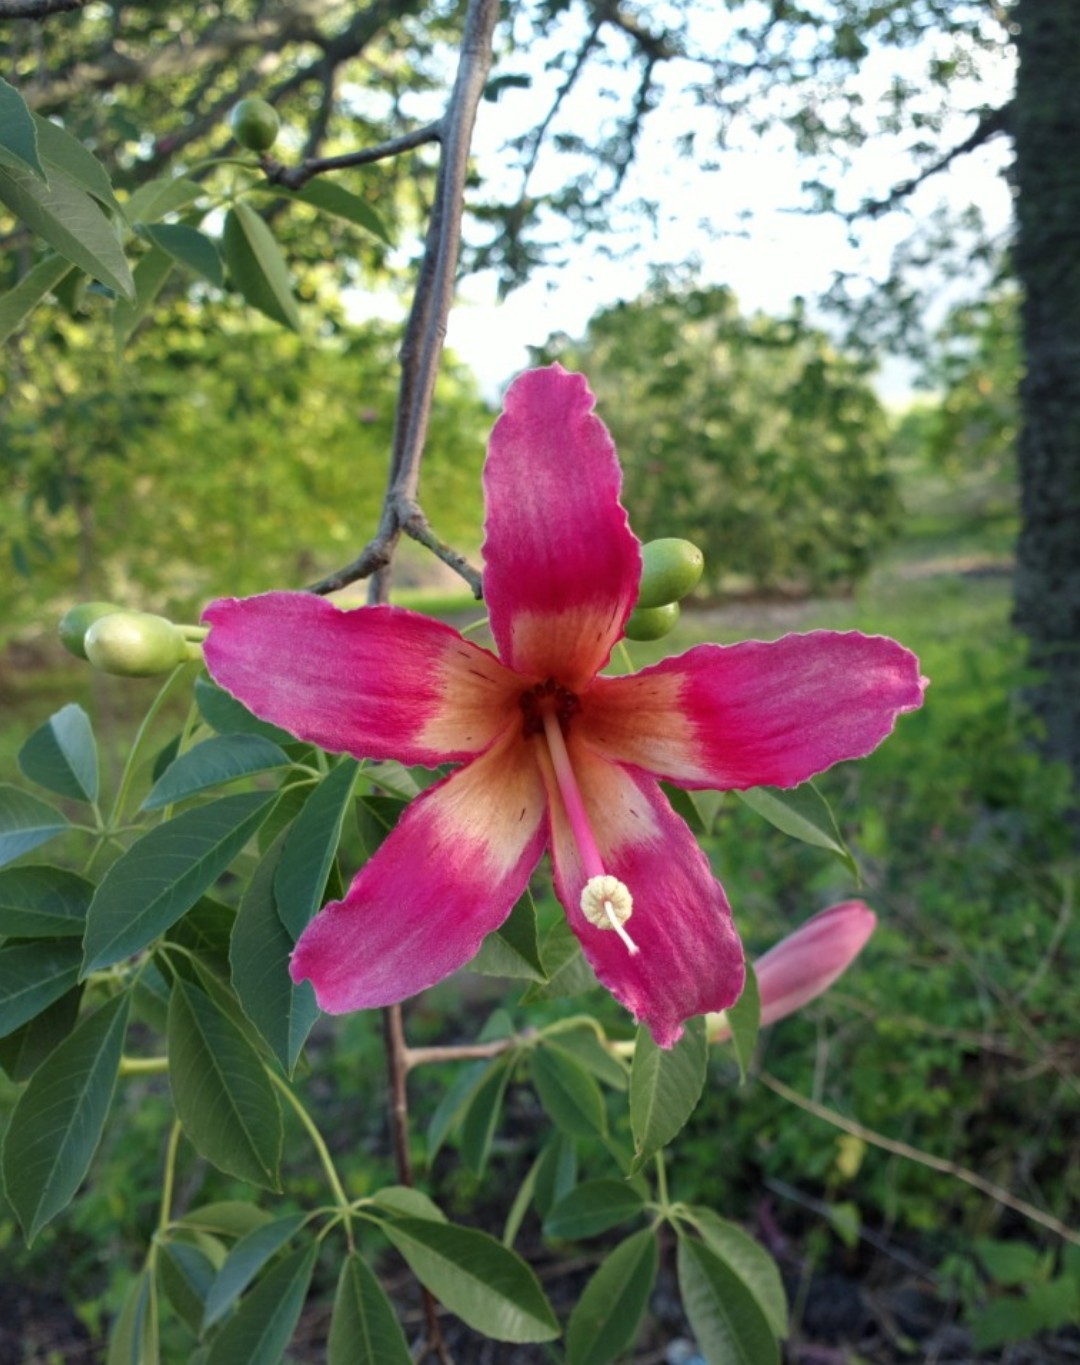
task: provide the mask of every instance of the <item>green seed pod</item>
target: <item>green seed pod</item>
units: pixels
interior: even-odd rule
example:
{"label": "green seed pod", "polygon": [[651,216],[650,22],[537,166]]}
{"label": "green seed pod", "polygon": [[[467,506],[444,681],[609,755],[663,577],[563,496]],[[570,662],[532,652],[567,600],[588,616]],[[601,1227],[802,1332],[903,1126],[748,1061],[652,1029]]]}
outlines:
{"label": "green seed pod", "polygon": [[680,618],[681,610],[678,602],[669,602],[657,607],[645,608],[637,607],[629,618],[625,627],[625,636],[636,641],[651,641],[661,638],[672,630]]}
{"label": "green seed pod", "polygon": [[161,616],[139,612],[120,611],[100,618],[86,631],[85,644],[87,657],[94,666],[103,672],[125,676],[150,676],[167,672],[187,657],[187,646],[182,634],[172,622]]}
{"label": "green seed pod", "polygon": [[229,117],[230,127],[237,142],[246,149],[264,154],[273,146],[280,128],[280,117],[274,108],[266,101],[258,98],[247,98],[239,102],[232,110]]}
{"label": "green seed pod", "polygon": [[66,612],[59,622],[58,631],[61,643],[68,652],[82,659],[86,660],[85,636],[90,626],[101,617],[121,611],[120,607],[111,603],[95,601],[78,604]]}
{"label": "green seed pod", "polygon": [[642,547],[643,566],[637,607],[642,608],[654,608],[679,601],[690,593],[703,576],[704,556],[699,548],[687,540],[675,538],[662,538],[645,543]]}

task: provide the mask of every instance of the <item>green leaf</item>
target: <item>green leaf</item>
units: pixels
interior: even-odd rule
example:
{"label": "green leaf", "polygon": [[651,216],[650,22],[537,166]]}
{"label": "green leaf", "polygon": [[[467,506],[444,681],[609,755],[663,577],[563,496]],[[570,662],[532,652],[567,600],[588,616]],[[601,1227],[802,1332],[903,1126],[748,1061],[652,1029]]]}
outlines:
{"label": "green leaf", "polygon": [[532,1078],[544,1108],[560,1129],[573,1136],[594,1137],[606,1133],[606,1114],[602,1095],[596,1082],[569,1054],[540,1045],[531,1055]]}
{"label": "green leaf", "polygon": [[294,1332],[302,1310],[318,1253],[318,1243],[293,1252],[263,1278],[216,1337],[210,1349],[207,1365],[273,1365],[283,1355]]}
{"label": "green leaf", "polygon": [[855,879],[859,879],[857,863],[841,837],[830,807],[810,781],[795,788],[782,790],[760,787],[734,793],[747,806],[784,833],[803,842],[829,851],[839,858]]}
{"label": "green leaf", "polygon": [[633,1170],[637,1170],[679,1132],[695,1108],[703,1089],[707,1064],[707,1046],[703,1017],[687,1020],[684,1036],[669,1050],[658,1048],[645,1025],[637,1033],[629,1087],[630,1116],[635,1148]]}
{"label": "green leaf", "polygon": [[258,1056],[239,1028],[203,991],[178,977],[171,995],[168,1024],[169,1078],[177,1112],[185,1131],[197,1150],[222,1171],[262,1186],[279,1189],[278,1171],[283,1139],[281,1112],[272,1085]]}
{"label": "green leaf", "polygon": [[99,791],[98,758],[90,719],[81,706],[71,703],[56,712],[28,737],[18,752],[19,768],[28,779],[61,796],[80,801],[96,802]]}
{"label": "green leaf", "polygon": [[98,1144],[111,1101],[118,1072],[128,1010],[128,996],[119,994],[82,1022],[37,1069],[14,1107],[4,1142],[2,1162],[6,1194],[18,1216],[28,1243],[33,1242],[41,1228],[71,1201],[84,1178]]}
{"label": "green leaf", "polygon": [[129,1285],[120,1312],[111,1329],[106,1365],[159,1365],[157,1300],[153,1274],[145,1268]]}
{"label": "green leaf", "polygon": [[306,1220],[303,1214],[294,1214],[264,1224],[242,1237],[228,1254],[206,1296],[202,1324],[202,1332],[212,1326],[224,1316],[267,1262],[290,1240]]}
{"label": "green leaf", "polygon": [[201,716],[208,726],[221,735],[238,734],[257,735],[276,743],[286,745],[295,743],[295,737],[281,728],[258,719],[240,702],[215,684],[203,678],[198,678],[195,683],[194,692],[195,701]]}
{"label": "green leaf", "polygon": [[48,294],[53,291],[71,270],[70,262],[62,256],[50,254],[41,260],[24,275],[15,286],[0,296],[0,344],[4,343],[18,330],[29,315]]}
{"label": "green leaf", "polygon": [[356,810],[358,829],[365,856],[371,858],[389,835],[408,806],[408,802],[400,798],[374,795],[359,795],[356,804]]}
{"label": "green leaf", "polygon": [[130,224],[155,222],[170,213],[185,209],[207,193],[205,187],[187,178],[180,176],[151,180],[134,190],[122,208]]}
{"label": "green leaf", "polygon": [[598,1235],[640,1214],[644,1207],[644,1201],[638,1191],[626,1182],[612,1179],[598,1179],[584,1182],[557,1203],[544,1222],[544,1233],[548,1237],[560,1240],[574,1240]]}
{"label": "green leaf", "polygon": [[384,1223],[383,1232],[408,1263],[418,1280],[469,1326],[495,1340],[518,1342],[548,1341],[559,1335],[559,1326],[531,1268],[514,1253],[487,1234],[474,1229],[415,1219]]}
{"label": "green leaf", "polygon": [[777,1338],[783,1338],[788,1332],[788,1313],[787,1298],[777,1265],[763,1247],[736,1224],[722,1218],[711,1209],[693,1206],[685,1210],[708,1246],[742,1282],[757,1302]]}
{"label": "green leaf", "polygon": [[232,282],[248,303],[275,321],[296,331],[300,331],[300,317],[292,290],[285,260],[270,230],[250,205],[239,201],[226,215],[223,236],[223,249]]}
{"label": "green leaf", "polygon": [[159,1276],[163,1292],[184,1323],[197,1337],[200,1333],[204,1303],[215,1278],[215,1267],[207,1255],[196,1246],[183,1242],[163,1242],[160,1247],[160,1256],[158,1262]]}
{"label": "green leaf", "polygon": [[335,183],[321,179],[314,179],[291,196],[320,210],[341,218],[365,229],[389,245],[393,243],[379,215],[365,200]]}
{"label": "green leaf", "polygon": [[506,1218],[501,1240],[505,1246],[512,1248],[520,1230],[529,1206],[534,1200],[537,1179],[543,1152],[532,1162],[524,1179],[519,1184]]}
{"label": "green leaf", "polygon": [[8,152],[43,181],[47,180],[46,173],[40,159],[34,118],[19,92],[5,80],[0,77],[0,146]]}
{"label": "green leaf", "polygon": [[165,769],[142,804],[142,810],[155,810],[176,803],[205,790],[257,773],[288,765],[289,758],[275,743],[258,736],[234,734],[207,739],[178,757]]}
{"label": "green leaf", "polygon": [[511,1071],[512,1059],[505,1056],[495,1059],[490,1065],[483,1081],[472,1094],[462,1116],[460,1145],[462,1154],[469,1168],[478,1175],[483,1174]]}
{"label": "green leaf", "polygon": [[85,944],[85,973],[108,966],[144,948],[188,911],[227,868],[268,814],[274,794],[259,792],[229,796],[186,812],[156,827],[130,847],[107,872],[89,908]]}
{"label": "green leaf", "polygon": [[341,834],[345,814],[351,801],[359,766],[356,760],[346,757],[332,770],[308,799],[287,835],[274,879],[274,890],[279,916],[295,942],[320,908]]}
{"label": "green leaf", "polygon": [[746,961],[746,975],[744,989],[735,1004],[726,1010],[726,1019],[731,1032],[733,1047],[740,1074],[740,1082],[745,1080],[747,1068],[753,1056],[760,1025],[761,1009],[760,994],[756,974],[751,963]]}
{"label": "green leaf", "polygon": [[637,1336],[657,1274],[658,1256],[656,1233],[651,1229],[643,1229],[621,1243],[601,1264],[586,1286],[570,1317],[567,1330],[567,1365],[606,1365],[631,1346]]}
{"label": "green leaf", "polygon": [[113,332],[117,347],[122,350],[145,317],[164,286],[174,267],[174,263],[170,255],[154,247],[138,262],[133,273],[135,297],[133,303],[122,299],[118,301],[113,313]]}
{"label": "green leaf", "polygon": [[540,956],[537,934],[535,906],[527,889],[500,928],[485,937],[477,954],[467,966],[470,970],[484,975],[547,982],[547,977]]}
{"label": "green leaf", "polygon": [[581,946],[565,918],[560,916],[545,934],[541,948],[541,958],[547,982],[532,984],[521,998],[521,1004],[531,1004],[540,1000],[577,996],[595,987],[596,979],[581,950]]}
{"label": "green leaf", "polygon": [[677,1259],[678,1279],[684,1307],[698,1344],[710,1365],[780,1365],[779,1346],[768,1321],[755,1296],[717,1254],[701,1242],[680,1234]]}
{"label": "green leaf", "polygon": [[238,1200],[214,1201],[192,1210],[176,1220],[176,1225],[233,1238],[240,1238],[269,1222],[272,1216],[252,1203]]}
{"label": "green leaf", "polygon": [[35,1017],[0,1041],[0,1065],[14,1082],[26,1081],[62,1040],[70,1035],[77,1021],[83,990],[78,986],[67,992]]}
{"label": "green leaf", "polygon": [[224,278],[221,259],[215,243],[200,230],[185,224],[144,225],[142,231],[151,242],[175,261],[216,287],[223,288]]}
{"label": "green leaf", "polygon": [[587,1026],[566,1027],[564,1023],[560,1023],[544,1031],[544,1046],[570,1054],[585,1070],[615,1090],[626,1091],[628,1084],[628,1068],[606,1048],[593,1027]]}
{"label": "green leaf", "polygon": [[348,1255],[342,1266],[332,1312],[328,1346],[328,1365],[412,1365],[412,1358],[404,1334],[385,1292],[361,1256],[355,1252]]}
{"label": "green leaf", "polygon": [[384,1187],[371,1196],[372,1201],[379,1209],[387,1211],[396,1216],[425,1219],[443,1223],[447,1221],[445,1216],[432,1199],[421,1191],[409,1186],[394,1185]]}
{"label": "green leaf", "polygon": [[560,1130],[556,1130],[543,1148],[538,1158],[535,1185],[535,1201],[537,1210],[541,1218],[546,1218],[554,1207],[574,1188],[577,1178],[577,1155],[573,1140]]}
{"label": "green leaf", "polygon": [[128,263],[111,223],[94,199],[61,172],[53,173],[48,186],[9,154],[0,152],[0,200],[33,231],[69,261],[131,300],[135,289]]}
{"label": "green leaf", "polygon": [[485,1081],[491,1068],[491,1063],[478,1062],[459,1071],[450,1087],[443,1095],[430,1120],[426,1137],[428,1166],[432,1164],[446,1137],[458,1127],[477,1090]]}
{"label": "green leaf", "polygon": [[93,883],[66,869],[44,865],[24,865],[0,871],[0,935],[19,937],[48,937],[83,936],[86,914],[95,889]]}
{"label": "green leaf", "polygon": [[74,940],[56,939],[42,942],[8,944],[0,948],[0,1037],[6,1036],[36,1016],[77,984],[82,947]]}
{"label": "green leaf", "polygon": [[50,805],[14,786],[0,784],[0,866],[10,862],[46,842],[69,827],[69,821]]}
{"label": "green leaf", "polygon": [[231,975],[235,992],[246,1015],[276,1056],[286,1073],[291,1075],[319,1011],[310,981],[294,985],[287,969],[294,942],[278,916],[274,895],[274,880],[284,840],[283,833],[260,862],[243,897],[233,926],[230,950]]}
{"label": "green leaf", "polygon": [[974,1249],[989,1276],[1001,1286],[1013,1287],[1030,1285],[1040,1278],[1040,1253],[1026,1243],[1004,1241],[980,1237],[974,1244]]}
{"label": "green leaf", "polygon": [[79,141],[64,129],[47,118],[33,114],[39,152],[48,172],[55,169],[80,188],[87,192],[109,211],[121,215],[121,208],[115,197],[107,171],[94,155]]}

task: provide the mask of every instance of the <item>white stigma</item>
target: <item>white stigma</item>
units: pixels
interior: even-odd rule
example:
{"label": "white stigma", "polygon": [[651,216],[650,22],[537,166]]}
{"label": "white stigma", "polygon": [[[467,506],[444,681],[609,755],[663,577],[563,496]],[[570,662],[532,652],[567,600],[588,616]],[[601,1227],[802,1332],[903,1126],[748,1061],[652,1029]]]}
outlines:
{"label": "white stigma", "polygon": [[581,894],[580,907],[587,920],[598,929],[614,929],[632,956],[640,951],[623,926],[633,912],[633,898],[627,886],[612,875],[593,876],[586,884]]}

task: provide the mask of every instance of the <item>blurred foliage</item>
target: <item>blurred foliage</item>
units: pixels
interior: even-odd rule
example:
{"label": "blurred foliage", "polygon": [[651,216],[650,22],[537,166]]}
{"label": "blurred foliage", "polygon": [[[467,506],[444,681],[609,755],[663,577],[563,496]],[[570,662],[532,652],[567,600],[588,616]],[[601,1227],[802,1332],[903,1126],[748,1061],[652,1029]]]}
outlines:
{"label": "blurred foliage", "polygon": [[[10,476],[0,502],[0,535],[18,573],[5,575],[0,598],[9,624],[23,624],[44,600],[65,601],[75,594],[189,611],[208,596],[298,585],[354,556],[377,525],[393,431],[397,330],[382,324],[333,325],[316,346],[272,325],[238,317],[227,308],[175,302],[126,365],[115,359],[96,316],[55,319],[36,333],[37,345],[21,347],[0,399],[0,436]],[[478,541],[481,506],[479,478],[490,417],[469,373],[448,360],[438,388],[422,489],[431,500],[438,533],[467,546]]]}
{"label": "blurred foliage", "polygon": [[625,493],[635,530],[643,539],[681,535],[705,550],[707,583],[715,590],[736,576],[757,590],[813,591],[847,589],[867,571],[875,554],[896,531],[899,502],[887,461],[889,428],[864,366],[844,356],[796,310],[790,317],[742,316],[730,289],[659,282],[642,298],[598,313],[581,342],[556,334],[537,355],[585,371],[614,437],[626,471]]}

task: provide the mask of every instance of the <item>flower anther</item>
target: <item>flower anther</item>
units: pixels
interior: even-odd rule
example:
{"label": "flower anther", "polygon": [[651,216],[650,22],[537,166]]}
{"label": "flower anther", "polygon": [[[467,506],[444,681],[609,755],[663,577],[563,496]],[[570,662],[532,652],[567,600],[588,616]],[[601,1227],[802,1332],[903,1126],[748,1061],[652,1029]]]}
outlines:
{"label": "flower anther", "polygon": [[590,878],[582,891],[580,904],[582,912],[590,923],[601,929],[613,929],[624,943],[631,954],[636,954],[640,951],[623,926],[633,913],[633,899],[628,887],[615,877],[606,874]]}

